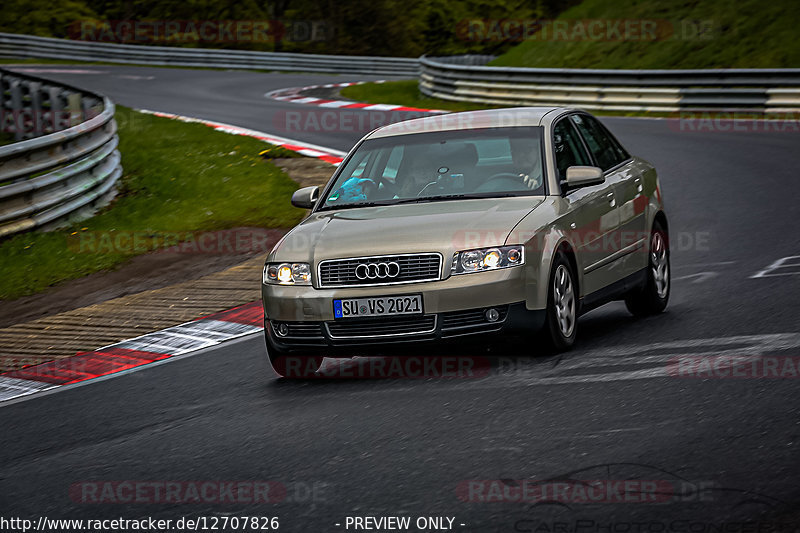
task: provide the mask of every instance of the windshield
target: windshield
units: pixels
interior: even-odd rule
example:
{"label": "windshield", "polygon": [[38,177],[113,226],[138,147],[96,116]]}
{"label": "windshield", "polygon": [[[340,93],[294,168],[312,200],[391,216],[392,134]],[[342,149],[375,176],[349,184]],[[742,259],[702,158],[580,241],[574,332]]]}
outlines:
{"label": "windshield", "polygon": [[366,140],[349,159],[328,192],[321,209],[472,198],[531,195],[544,195],[542,127],[507,127],[412,134]]}

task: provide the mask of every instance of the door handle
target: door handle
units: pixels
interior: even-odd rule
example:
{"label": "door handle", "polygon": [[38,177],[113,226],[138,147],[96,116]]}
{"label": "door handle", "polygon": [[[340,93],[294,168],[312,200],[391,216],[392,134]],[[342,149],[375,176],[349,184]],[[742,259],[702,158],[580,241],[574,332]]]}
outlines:
{"label": "door handle", "polygon": [[637,187],[637,192],[641,193],[643,190],[642,179],[641,177],[637,177],[634,181]]}
{"label": "door handle", "polygon": [[613,192],[607,194],[606,197],[608,200],[611,207],[615,207],[616,203],[615,196]]}

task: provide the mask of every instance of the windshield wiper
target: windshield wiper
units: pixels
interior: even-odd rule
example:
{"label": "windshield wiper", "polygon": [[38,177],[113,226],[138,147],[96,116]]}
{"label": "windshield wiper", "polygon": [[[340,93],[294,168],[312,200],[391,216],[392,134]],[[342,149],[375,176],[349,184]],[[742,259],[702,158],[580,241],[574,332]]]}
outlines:
{"label": "windshield wiper", "polygon": [[337,205],[324,205],[317,211],[337,210],[344,209],[365,207],[388,206],[403,204],[423,203],[463,199],[497,198],[518,196],[517,194],[508,192],[504,193],[498,193],[488,192],[486,193],[478,193],[458,194],[440,195],[424,197],[397,199],[390,199],[378,201],[353,203]]}
{"label": "windshield wiper", "polygon": [[420,203],[442,201],[461,199],[497,198],[502,197],[512,197],[517,195],[513,193],[490,193],[455,194],[430,196],[426,197],[398,199],[393,202],[393,204]]}
{"label": "windshield wiper", "polygon": [[366,202],[352,203],[337,205],[324,205],[316,211],[336,210],[350,208],[369,207],[391,205],[382,201],[380,202]]}

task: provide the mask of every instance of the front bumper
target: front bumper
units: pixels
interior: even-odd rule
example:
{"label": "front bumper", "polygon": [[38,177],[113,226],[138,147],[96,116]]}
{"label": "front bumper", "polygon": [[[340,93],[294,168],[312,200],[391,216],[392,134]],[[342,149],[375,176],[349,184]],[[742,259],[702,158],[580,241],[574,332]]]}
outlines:
{"label": "front bumper", "polygon": [[[525,301],[525,267],[521,266],[477,273],[451,276],[439,281],[365,287],[319,289],[307,286],[262,285],[262,297],[265,313],[265,330],[268,342],[275,351],[286,352],[313,351],[322,347],[327,353],[346,346],[347,356],[352,355],[352,347],[370,346],[369,353],[376,353],[376,345],[388,350],[394,346],[417,342],[427,343],[471,338],[476,335],[506,334],[513,335],[536,330],[544,324],[544,304],[534,311],[528,310],[530,302]],[[422,294],[424,314],[386,317],[334,319],[333,300],[337,299]],[[500,316],[492,322],[485,316],[488,309],[495,309]],[[285,324],[284,336],[278,336],[274,329],[277,324]]]}
{"label": "front bumper", "polygon": [[[411,317],[382,317],[316,322],[280,321],[265,319],[265,332],[270,349],[283,353],[322,352],[330,356],[351,357],[355,355],[367,355],[408,353],[408,344],[445,344],[472,340],[477,336],[512,336],[535,332],[544,325],[545,310],[527,310],[523,301],[510,304],[441,313],[428,313]],[[488,320],[486,311],[490,309],[497,311],[498,319],[494,321]],[[287,331],[284,336],[276,335],[276,328],[280,323]]]}

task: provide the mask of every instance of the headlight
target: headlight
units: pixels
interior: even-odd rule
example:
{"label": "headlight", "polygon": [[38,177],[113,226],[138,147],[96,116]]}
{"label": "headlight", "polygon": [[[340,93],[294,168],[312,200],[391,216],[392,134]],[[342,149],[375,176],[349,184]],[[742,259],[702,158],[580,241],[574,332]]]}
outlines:
{"label": "headlight", "polygon": [[521,245],[513,245],[481,249],[461,251],[454,254],[452,266],[451,270],[451,274],[461,274],[506,268],[524,264],[524,247]]}
{"label": "headlight", "polygon": [[262,282],[266,284],[291,285],[311,285],[311,272],[309,264],[303,263],[266,263],[263,270],[262,277]]}

